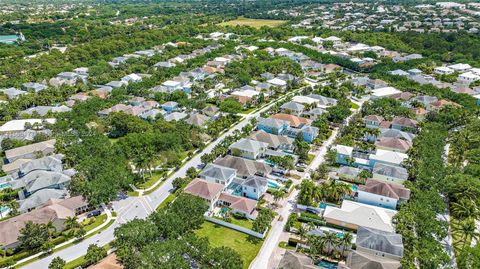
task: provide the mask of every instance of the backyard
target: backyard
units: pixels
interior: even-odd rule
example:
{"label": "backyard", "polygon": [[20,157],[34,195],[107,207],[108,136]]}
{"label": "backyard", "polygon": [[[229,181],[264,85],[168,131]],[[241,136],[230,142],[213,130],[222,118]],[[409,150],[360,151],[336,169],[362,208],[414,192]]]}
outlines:
{"label": "backyard", "polygon": [[217,247],[224,246],[229,247],[233,249],[239,253],[244,263],[243,268],[247,269],[252,261],[256,256],[261,247],[262,243],[261,239],[253,238],[248,235],[228,228],[205,221],[201,229],[197,230],[196,233],[199,237],[207,237],[212,247]]}
{"label": "backyard", "polygon": [[285,23],[286,23],[286,21],[280,20],[275,20],[257,19],[253,19],[241,17],[237,18],[237,19],[220,23],[219,25],[222,26],[238,26],[236,25],[245,26],[249,26],[257,28],[263,27],[261,26],[274,27],[279,26]]}

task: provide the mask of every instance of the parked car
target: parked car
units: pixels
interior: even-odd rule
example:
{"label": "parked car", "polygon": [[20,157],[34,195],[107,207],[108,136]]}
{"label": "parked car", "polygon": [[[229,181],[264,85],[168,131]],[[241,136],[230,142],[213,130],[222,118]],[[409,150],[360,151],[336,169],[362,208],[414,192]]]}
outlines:
{"label": "parked car", "polygon": [[95,217],[100,215],[101,213],[101,211],[99,210],[95,210],[90,212],[89,212],[87,216],[87,218]]}

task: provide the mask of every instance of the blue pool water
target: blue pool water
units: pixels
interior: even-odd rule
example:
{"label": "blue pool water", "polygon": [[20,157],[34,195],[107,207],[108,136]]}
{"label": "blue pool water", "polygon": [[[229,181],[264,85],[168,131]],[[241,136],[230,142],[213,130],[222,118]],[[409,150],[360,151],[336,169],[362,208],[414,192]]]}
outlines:
{"label": "blue pool water", "polygon": [[336,269],[338,265],[337,263],[327,262],[329,261],[323,261],[323,260],[319,262],[320,263],[316,265],[320,267],[320,268],[329,269]]}
{"label": "blue pool water", "polygon": [[268,187],[273,188],[277,188],[281,187],[281,185],[275,181],[271,180],[268,180]]}
{"label": "blue pool water", "polygon": [[359,191],[358,190],[358,186],[356,185],[352,185],[352,190],[355,192]]}
{"label": "blue pool water", "polygon": [[2,212],[2,213],[9,210],[10,208],[6,206],[0,206],[0,212]]}

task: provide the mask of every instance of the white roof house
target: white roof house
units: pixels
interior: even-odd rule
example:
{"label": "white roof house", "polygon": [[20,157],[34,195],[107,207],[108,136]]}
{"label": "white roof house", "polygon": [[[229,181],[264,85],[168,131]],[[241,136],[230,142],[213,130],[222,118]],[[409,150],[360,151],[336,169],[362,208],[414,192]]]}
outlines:
{"label": "white roof house", "polygon": [[299,42],[301,41],[310,38],[307,36],[294,36],[296,37],[289,38],[288,41],[291,42]]}
{"label": "white roof house", "polygon": [[401,93],[401,91],[396,89],[393,87],[384,87],[380,88],[372,90],[371,97],[373,99],[381,98],[390,96],[392,95]]}
{"label": "white roof house", "polygon": [[281,79],[277,78],[274,78],[267,81],[267,82],[277,87],[285,87],[287,84],[287,82]]}
{"label": "white roof house", "polygon": [[127,75],[121,78],[121,81],[123,81],[127,83],[132,82],[141,82],[143,78],[138,75],[134,73],[131,74]]}
{"label": "white roof house", "polygon": [[347,200],[344,200],[340,208],[332,206],[327,206],[323,216],[328,223],[334,223],[349,228],[356,229],[361,226],[388,232],[395,232],[394,228],[392,224],[392,218],[396,215],[397,211],[364,204]]}
{"label": "white roof house", "polygon": [[435,68],[434,69],[433,71],[438,74],[453,74],[454,72],[454,70],[448,67],[442,67],[444,66]]}
{"label": "white roof house", "polygon": [[461,74],[458,76],[458,80],[468,82],[472,82],[476,81],[480,79],[480,76],[471,72],[468,72]]}
{"label": "white roof house", "polygon": [[375,154],[370,154],[369,157],[370,160],[374,160],[378,162],[390,164],[395,165],[401,165],[401,164],[404,160],[408,158],[408,155],[403,153],[396,152],[387,150],[377,149]]}
{"label": "white roof house", "polygon": [[247,89],[245,90],[238,90],[231,93],[231,95],[240,96],[250,97],[251,98],[255,96],[260,94],[260,92],[253,90]]}
{"label": "white roof house", "polygon": [[12,120],[7,122],[1,126],[0,127],[0,133],[19,132],[24,131],[26,130],[25,125],[28,124],[32,125],[32,126],[37,123],[38,124],[42,124],[44,121],[50,124],[54,124],[57,120],[53,118],[48,118],[50,119],[32,119],[16,120]]}
{"label": "white roof house", "polygon": [[472,68],[473,67],[468,64],[459,63],[459,64],[450,65],[448,68],[452,69],[457,72],[462,72],[468,70]]}
{"label": "white roof house", "polygon": [[306,96],[294,96],[292,99],[292,101],[297,103],[304,104],[310,104],[317,103],[320,101],[317,99]]}

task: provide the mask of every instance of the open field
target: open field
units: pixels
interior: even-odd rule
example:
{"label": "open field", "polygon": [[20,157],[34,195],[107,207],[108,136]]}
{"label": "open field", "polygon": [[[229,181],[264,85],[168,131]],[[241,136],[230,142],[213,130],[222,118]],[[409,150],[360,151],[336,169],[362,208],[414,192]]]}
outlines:
{"label": "open field", "polygon": [[249,26],[257,28],[263,27],[261,26],[274,27],[279,26],[285,23],[286,23],[286,21],[280,20],[274,20],[258,19],[254,19],[239,17],[237,19],[225,22],[220,23],[219,25],[222,26],[235,26],[239,25],[242,26]]}
{"label": "open field", "polygon": [[252,238],[248,235],[216,224],[206,221],[205,221],[201,229],[197,230],[196,233],[199,237],[207,237],[212,247],[217,247],[224,246],[229,247],[233,249],[239,253],[244,263],[243,268],[247,269],[252,261],[256,256],[262,245],[262,241],[256,238]]}

